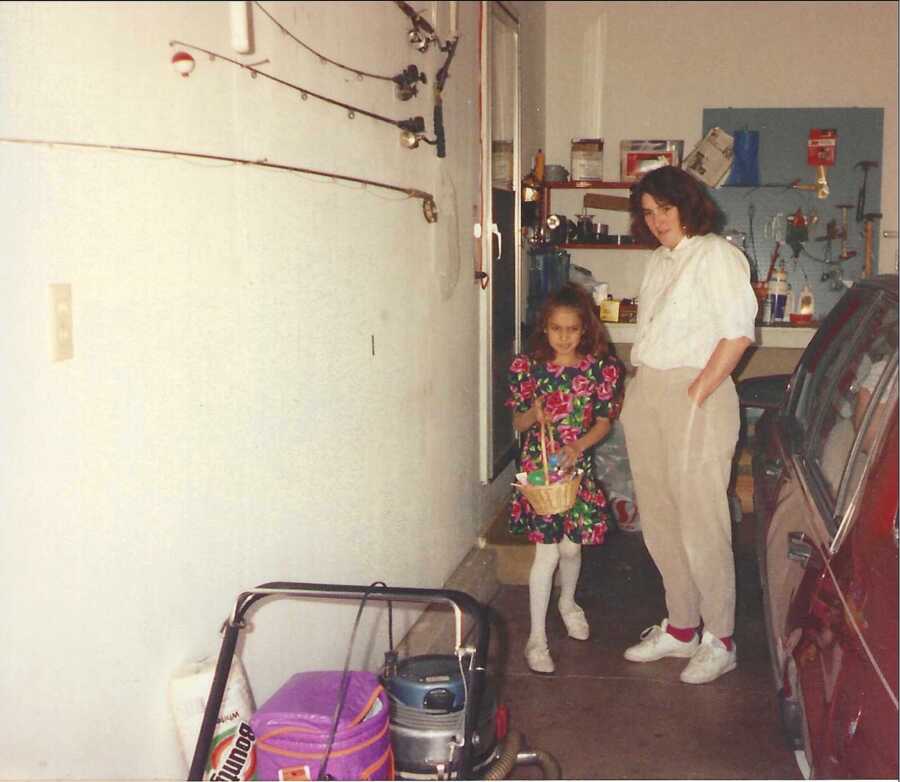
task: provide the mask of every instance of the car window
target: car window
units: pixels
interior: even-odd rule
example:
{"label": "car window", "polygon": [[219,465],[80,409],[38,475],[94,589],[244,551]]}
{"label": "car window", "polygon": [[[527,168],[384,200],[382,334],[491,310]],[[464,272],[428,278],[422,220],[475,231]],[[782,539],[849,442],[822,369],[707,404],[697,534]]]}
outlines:
{"label": "car window", "polygon": [[[890,422],[893,413],[895,419],[898,400],[898,368],[896,355],[886,365],[884,371],[879,373],[879,382],[875,385],[871,398],[867,400],[866,414],[859,421],[859,433],[855,447],[851,454],[846,470],[846,476],[838,502],[842,517],[839,528],[832,542],[832,550],[837,551],[859,515],[860,491],[865,491],[866,476],[872,474],[872,469],[885,458],[883,453],[890,438],[885,437],[890,424],[896,428],[896,421]],[[894,527],[896,532],[896,510]],[[896,438],[893,442],[896,448]]]}
{"label": "car window", "polygon": [[852,343],[865,318],[864,298],[851,290],[840,299],[820,328],[809,348],[805,351],[792,384],[790,411],[793,446],[796,451],[802,454],[806,452],[808,439],[813,433],[815,421],[821,414],[821,405],[836,381],[837,375],[853,348]]}
{"label": "car window", "polygon": [[[845,346],[836,348],[834,361],[830,363],[820,362],[815,376],[816,398],[806,407],[807,439],[807,463],[824,494],[833,514],[839,511],[839,501],[853,493],[853,482],[858,482],[867,450],[861,434],[872,399],[881,399],[888,384],[885,376],[888,369],[897,351],[897,306],[882,296],[866,317],[862,327],[846,337],[838,337],[835,341],[845,341]],[[878,416],[871,416],[867,438],[871,439],[877,431]],[[848,464],[858,438],[861,446],[852,463]]]}

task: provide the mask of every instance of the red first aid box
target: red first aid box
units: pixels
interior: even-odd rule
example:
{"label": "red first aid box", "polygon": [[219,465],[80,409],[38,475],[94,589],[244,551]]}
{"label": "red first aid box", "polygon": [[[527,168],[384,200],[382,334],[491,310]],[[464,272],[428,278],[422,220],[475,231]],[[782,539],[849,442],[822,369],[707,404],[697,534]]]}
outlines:
{"label": "red first aid box", "polygon": [[810,129],[808,144],[808,164],[812,166],[834,166],[836,159],[836,151],[837,131],[833,129]]}

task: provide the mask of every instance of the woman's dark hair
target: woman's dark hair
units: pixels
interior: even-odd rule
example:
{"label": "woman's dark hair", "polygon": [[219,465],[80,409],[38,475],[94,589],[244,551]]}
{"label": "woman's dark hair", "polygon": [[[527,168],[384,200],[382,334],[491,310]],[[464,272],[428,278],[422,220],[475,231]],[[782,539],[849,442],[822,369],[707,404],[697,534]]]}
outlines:
{"label": "woman's dark hair", "polygon": [[631,233],[640,243],[658,246],[658,242],[646,225],[641,201],[643,194],[649,194],[659,204],[665,204],[677,207],[685,236],[704,235],[716,232],[721,221],[721,212],[708,193],[704,185],[684,170],[671,166],[665,166],[646,173],[632,188],[630,196]]}
{"label": "woman's dark hair", "polygon": [[550,361],[555,357],[555,353],[548,340],[546,332],[549,320],[558,308],[568,308],[576,312],[580,318],[584,332],[577,347],[577,352],[582,355],[590,354],[597,358],[605,358],[609,352],[609,345],[605,330],[599,320],[591,295],[581,286],[575,283],[568,283],[547,297],[541,307],[534,325],[534,330],[529,340],[529,354],[537,361]]}

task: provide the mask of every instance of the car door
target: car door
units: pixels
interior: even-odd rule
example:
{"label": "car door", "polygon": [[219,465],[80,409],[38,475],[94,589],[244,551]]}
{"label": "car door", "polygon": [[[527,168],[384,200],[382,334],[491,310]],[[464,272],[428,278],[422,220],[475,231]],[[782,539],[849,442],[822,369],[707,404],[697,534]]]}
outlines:
{"label": "car door", "polygon": [[815,680],[827,676],[820,691],[828,714],[817,762],[818,774],[829,777],[878,778],[896,776],[898,756],[897,729],[898,722],[897,699],[898,680],[897,636],[898,598],[897,495],[898,449],[896,375],[895,370],[892,390],[888,389],[880,402],[887,424],[874,415],[867,426],[873,436],[869,451],[857,450],[853,462],[868,461],[859,489],[837,533],[821,587],[822,599],[835,621],[816,631],[821,638],[828,632],[833,648],[841,652],[832,655],[833,667],[827,671],[810,656],[797,669],[805,693],[816,689]]}
{"label": "car door", "polygon": [[[842,776],[844,767],[874,756],[851,751],[865,742],[858,738],[872,735],[876,720],[865,720],[868,730],[861,732],[863,701],[876,685],[887,700],[889,724],[896,725],[895,688],[881,686],[884,674],[867,638],[872,627],[861,613],[868,604],[880,615],[880,592],[869,602],[869,595],[883,584],[865,567],[869,559],[882,562],[882,572],[890,585],[890,557],[894,563],[893,583],[896,590],[896,548],[888,534],[871,535],[871,529],[889,530],[896,511],[896,480],[876,482],[873,476],[884,475],[881,460],[891,427],[890,410],[896,428],[896,375],[897,301],[872,290],[849,298],[849,306],[796,379],[799,385],[783,429],[794,433],[782,439],[790,444],[790,453],[785,452],[784,478],[778,488],[770,526],[767,564],[770,594],[778,596],[771,607],[773,627],[779,629],[780,661],[785,690],[803,705],[806,752],[817,775]],[[893,489],[893,496],[874,501],[872,496]],[[890,545],[885,556],[885,539]]]}
{"label": "car door", "polygon": [[[804,454],[808,448],[807,443],[821,412],[819,403],[836,383],[835,374],[849,360],[866,311],[867,298],[851,290],[836,305],[805,352],[789,384],[787,405],[777,418],[767,414],[761,422],[764,450],[756,455],[754,467],[754,505],[758,520],[763,582],[773,664],[777,682],[785,686],[786,659],[797,640],[791,633],[787,620],[790,607],[801,590],[807,595],[833,534],[804,480]],[[805,558],[797,550],[810,552]]]}
{"label": "car door", "polygon": [[[762,486],[757,493],[769,522],[764,529],[766,591],[775,669],[790,707],[784,712],[798,747],[805,746],[810,761],[828,756],[827,737],[835,718],[835,698],[840,683],[848,676],[847,654],[856,650],[843,624],[845,587],[834,579],[830,559],[843,549],[845,557],[851,546],[843,547],[858,509],[858,491],[871,459],[863,447],[862,424],[884,431],[884,419],[866,418],[861,388],[871,373],[886,377],[886,364],[896,353],[896,300],[874,288],[851,291],[839,302],[806,352],[791,382],[788,403],[779,421],[761,472]],[[802,702],[805,722],[795,707]],[[886,380],[878,386],[883,394]]]}

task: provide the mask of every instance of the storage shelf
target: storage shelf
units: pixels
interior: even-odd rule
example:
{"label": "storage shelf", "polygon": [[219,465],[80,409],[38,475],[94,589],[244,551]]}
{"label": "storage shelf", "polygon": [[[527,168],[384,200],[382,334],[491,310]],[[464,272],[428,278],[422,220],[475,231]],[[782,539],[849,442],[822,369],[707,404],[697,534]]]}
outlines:
{"label": "storage shelf", "polygon": [[[587,180],[571,180],[563,182],[545,182],[542,196],[540,220],[542,225],[551,212],[551,190],[601,190],[630,189],[634,183],[621,181]],[[642,244],[587,243],[577,242],[565,242],[558,245],[561,249],[572,250],[596,250],[603,251],[626,250],[639,250],[643,251],[652,250],[650,246]]]}
{"label": "storage shelf", "polygon": [[[755,326],[756,348],[773,348],[804,349],[817,331],[817,326],[799,326],[783,325],[761,326]],[[637,329],[637,324],[602,322],[613,342],[630,344],[634,342]]]}
{"label": "storage shelf", "polygon": [[570,180],[563,182],[545,182],[544,187],[550,189],[630,189],[634,183],[633,182],[613,181],[591,180]]}
{"label": "storage shelf", "polygon": [[654,249],[648,245],[638,244],[626,244],[622,245],[611,243],[565,243],[560,245],[561,249],[574,250],[643,250],[648,251]]}

